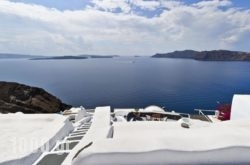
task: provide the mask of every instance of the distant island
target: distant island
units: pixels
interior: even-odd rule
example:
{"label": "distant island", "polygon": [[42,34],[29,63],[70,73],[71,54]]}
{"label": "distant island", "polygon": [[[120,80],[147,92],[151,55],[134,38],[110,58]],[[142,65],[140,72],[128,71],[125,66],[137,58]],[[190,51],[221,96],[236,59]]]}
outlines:
{"label": "distant island", "polygon": [[117,56],[113,56],[111,55],[109,56],[105,55],[107,56],[95,55],[79,55],[77,56],[60,56],[46,57],[32,58],[29,60],[67,60],[72,59],[77,60],[81,59],[96,58],[112,58]]}
{"label": "distant island", "polygon": [[61,60],[76,59],[76,60],[80,59],[97,58],[107,58],[120,57],[117,55],[78,55],[72,56],[74,55],[57,56],[49,56],[33,55],[16,54],[4,53],[0,53],[0,59],[21,59],[38,60]]}
{"label": "distant island", "polygon": [[56,56],[54,57],[46,57],[32,58],[29,60],[60,60],[75,59],[87,59],[87,57],[75,56]]}
{"label": "distant island", "polygon": [[250,53],[237,51],[221,50],[203,51],[185,50],[181,51],[176,51],[168,53],[161,53],[163,54],[158,53],[152,56],[154,58],[176,58],[193,59],[203,61],[250,61]]}

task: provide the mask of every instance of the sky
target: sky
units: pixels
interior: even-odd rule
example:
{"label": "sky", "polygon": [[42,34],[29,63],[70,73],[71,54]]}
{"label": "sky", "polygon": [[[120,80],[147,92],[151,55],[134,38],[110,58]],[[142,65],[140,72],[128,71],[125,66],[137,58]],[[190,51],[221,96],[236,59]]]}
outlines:
{"label": "sky", "polygon": [[12,53],[38,55],[77,55],[81,54],[102,55],[122,55],[126,56],[137,55],[152,55],[156,53],[163,53],[178,50],[192,49],[200,51],[222,49],[250,52],[250,0],[134,0],[0,0],[0,53]]}

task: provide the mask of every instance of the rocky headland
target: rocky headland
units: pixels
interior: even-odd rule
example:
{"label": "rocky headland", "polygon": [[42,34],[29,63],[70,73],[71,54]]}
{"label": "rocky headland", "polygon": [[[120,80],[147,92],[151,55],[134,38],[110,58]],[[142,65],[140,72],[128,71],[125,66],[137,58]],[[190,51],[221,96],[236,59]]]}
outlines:
{"label": "rocky headland", "polygon": [[176,51],[168,53],[159,53],[152,56],[154,58],[176,58],[193,59],[203,61],[250,61],[250,53],[237,51],[221,50],[203,51],[185,50],[181,51]]}
{"label": "rocky headland", "polygon": [[47,92],[43,89],[42,88],[32,87],[25,85],[13,82],[6,82],[0,81],[0,113],[13,113],[17,112],[30,113],[56,113],[66,109],[68,109],[72,106],[64,103],[59,99],[51,94]]}

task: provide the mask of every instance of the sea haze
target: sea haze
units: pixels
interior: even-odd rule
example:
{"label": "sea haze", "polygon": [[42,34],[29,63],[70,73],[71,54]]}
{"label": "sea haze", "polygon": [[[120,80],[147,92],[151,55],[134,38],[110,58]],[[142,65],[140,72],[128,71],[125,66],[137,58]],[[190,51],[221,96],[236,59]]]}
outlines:
{"label": "sea haze", "polygon": [[114,108],[138,108],[147,106],[153,104],[164,107],[169,110],[192,113],[194,108],[213,109],[217,106],[217,101],[224,103],[230,103],[234,94],[250,94],[250,62],[208,62],[192,60],[178,59],[161,59],[145,57],[114,57],[116,58],[100,59],[68,60],[39,60],[15,59],[17,60],[4,59],[0,60],[0,81],[12,81],[40,87],[57,96],[65,102],[77,106],[82,105],[87,108],[93,108],[97,106],[111,105]]}

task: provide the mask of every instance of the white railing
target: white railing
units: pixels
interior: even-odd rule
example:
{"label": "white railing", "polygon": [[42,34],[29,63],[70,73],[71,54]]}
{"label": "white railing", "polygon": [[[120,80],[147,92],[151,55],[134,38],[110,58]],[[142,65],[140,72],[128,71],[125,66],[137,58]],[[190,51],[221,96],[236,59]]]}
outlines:
{"label": "white railing", "polygon": [[209,122],[213,122],[212,121],[208,116],[203,113],[206,112],[214,112],[215,115],[216,111],[217,110],[212,110],[198,109],[194,109],[194,111],[198,111],[199,113],[199,115],[201,115],[205,117]]}

